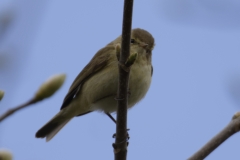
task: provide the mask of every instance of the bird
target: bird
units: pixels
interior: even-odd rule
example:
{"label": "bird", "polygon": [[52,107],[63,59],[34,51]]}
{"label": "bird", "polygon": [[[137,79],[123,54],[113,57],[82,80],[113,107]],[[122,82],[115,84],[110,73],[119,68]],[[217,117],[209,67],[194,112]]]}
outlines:
{"label": "bird", "polygon": [[[60,111],[55,116],[36,132],[36,138],[46,138],[46,141],[50,141],[69,121],[75,117],[85,115],[94,111],[98,111],[106,113],[111,118],[111,113],[117,112],[117,102],[115,98],[117,94],[119,73],[118,66],[119,62],[116,52],[116,46],[121,46],[122,35],[121,35],[97,52],[90,61],[77,76],[70,87],[63,101]],[[145,96],[150,86],[153,73],[152,58],[152,51],[154,48],[155,44],[153,36],[147,31],[143,29],[137,28],[131,31],[130,50],[130,54],[137,54],[136,60],[134,62],[131,67],[129,79],[128,109],[133,107],[137,103]]]}

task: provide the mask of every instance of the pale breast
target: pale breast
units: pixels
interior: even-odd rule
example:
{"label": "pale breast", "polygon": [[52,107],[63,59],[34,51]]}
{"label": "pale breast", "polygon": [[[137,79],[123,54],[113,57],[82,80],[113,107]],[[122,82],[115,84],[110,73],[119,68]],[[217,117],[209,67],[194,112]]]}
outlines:
{"label": "pale breast", "polygon": [[140,66],[140,64],[137,64],[132,66],[130,74],[129,85],[130,94],[132,94],[129,97],[129,108],[131,107],[141,100],[146,94],[150,86],[151,82],[151,67],[150,63],[149,65]]}
{"label": "pale breast", "polygon": [[[116,95],[117,97],[118,79],[118,66],[116,62],[111,64],[106,68],[97,73],[87,81],[84,85],[83,90],[88,94],[83,96],[88,100],[88,101],[91,106],[90,105],[91,110],[96,110],[108,112],[115,112],[117,108],[117,102],[115,99]],[[129,80],[129,91],[128,108],[130,108],[142,99],[146,94],[150,86],[151,80],[151,64],[144,63],[146,64],[143,65],[138,63],[134,63],[134,64],[131,68]]]}

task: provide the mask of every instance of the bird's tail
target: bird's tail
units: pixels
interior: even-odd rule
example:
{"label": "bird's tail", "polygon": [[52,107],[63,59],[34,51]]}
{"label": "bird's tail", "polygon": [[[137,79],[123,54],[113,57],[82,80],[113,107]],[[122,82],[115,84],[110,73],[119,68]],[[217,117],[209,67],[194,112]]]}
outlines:
{"label": "bird's tail", "polygon": [[63,115],[66,115],[61,111],[55,116],[47,123],[40,129],[37,132],[35,136],[38,138],[45,138],[46,136],[46,141],[50,141],[66,124],[73,118],[71,116],[70,118]]}

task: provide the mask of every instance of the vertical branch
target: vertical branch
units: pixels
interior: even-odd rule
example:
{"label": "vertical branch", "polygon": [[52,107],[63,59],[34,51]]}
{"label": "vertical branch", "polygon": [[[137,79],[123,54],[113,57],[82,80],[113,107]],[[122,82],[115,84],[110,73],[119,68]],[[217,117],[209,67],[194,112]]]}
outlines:
{"label": "vertical branch", "polygon": [[[119,64],[119,76],[118,91],[117,95],[118,101],[117,118],[116,133],[116,137],[114,145],[113,143],[115,158],[115,160],[126,160],[127,154],[127,140],[128,136],[127,133],[127,115],[128,95],[128,88],[129,72],[126,72]],[[133,0],[125,0],[124,3],[123,23],[122,28],[122,34],[121,53],[119,63],[124,64],[129,56],[130,48],[131,27],[132,21]]]}

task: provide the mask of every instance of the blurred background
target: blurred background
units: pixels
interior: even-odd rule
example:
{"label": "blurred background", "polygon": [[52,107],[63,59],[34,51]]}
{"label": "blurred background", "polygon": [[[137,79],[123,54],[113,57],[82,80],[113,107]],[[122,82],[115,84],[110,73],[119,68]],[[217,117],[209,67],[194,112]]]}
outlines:
{"label": "blurred background", "polygon": [[[187,159],[224,127],[228,124],[234,113],[240,110],[240,0],[234,0],[151,0],[140,0],[134,2],[133,20],[132,27],[147,29],[155,38],[156,44],[153,54],[153,61],[154,71],[152,85],[146,97],[135,107],[128,112],[128,125],[130,137],[130,143],[128,149],[128,159]],[[35,132],[59,111],[63,99],[69,87],[74,79],[97,51],[121,34],[122,22],[123,1],[111,1],[107,0],[95,1],[31,0],[0,0],[0,89],[5,90],[5,95],[0,104],[0,113],[2,114],[10,108],[29,100],[44,81],[53,74],[66,73],[67,79],[63,87],[52,97],[17,113],[0,123],[0,148],[9,149],[13,154],[15,160],[92,159],[113,159],[113,149],[111,145],[115,140],[111,137],[115,131],[115,126],[109,118],[101,113],[93,113],[74,119],[47,144],[44,139],[35,139]],[[212,160],[239,159],[240,135],[235,134],[205,159]]]}

